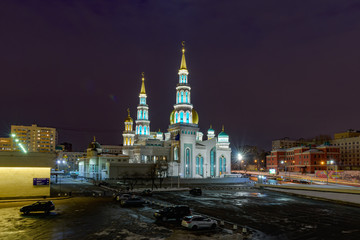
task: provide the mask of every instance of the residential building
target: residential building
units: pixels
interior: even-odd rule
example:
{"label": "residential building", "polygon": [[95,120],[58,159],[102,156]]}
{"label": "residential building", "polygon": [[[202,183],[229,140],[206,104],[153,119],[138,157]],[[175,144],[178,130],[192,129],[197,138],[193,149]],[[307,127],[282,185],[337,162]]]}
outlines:
{"label": "residential building", "polygon": [[[55,128],[45,127],[40,127],[34,124],[30,126],[15,125],[11,125],[11,136],[15,136],[12,139],[12,147],[13,151],[21,151],[18,145],[20,142],[28,152],[55,152],[55,149],[57,141],[57,132]],[[16,139],[19,142],[15,142]]]}
{"label": "residential building", "polygon": [[0,151],[12,151],[12,142],[11,138],[0,138]]}
{"label": "residential building", "polygon": [[352,130],[354,129],[349,129],[348,131],[340,133],[335,133],[334,135],[334,139],[336,140],[340,139],[347,138],[359,137],[360,135],[360,131]]}
{"label": "residential building", "polygon": [[338,146],[333,146],[329,145],[311,146],[313,147],[302,146],[285,149],[280,149],[271,151],[270,155],[266,156],[266,167],[268,170],[272,169],[276,169],[276,171],[299,172],[304,173],[313,173],[317,170],[325,170],[330,168],[332,169],[339,166],[340,154],[340,150]]}
{"label": "residential building", "polygon": [[311,144],[303,139],[295,140],[291,140],[287,137],[285,137],[285,138],[277,140],[272,141],[272,150],[282,149],[286,149],[303,145],[306,145]]}
{"label": "residential building", "polygon": [[[340,158],[339,165],[341,169],[348,170],[359,170],[360,168],[360,136],[356,136],[358,137],[338,138],[331,141],[331,145],[340,148]],[[353,136],[352,132],[351,134],[347,135],[348,136]],[[337,135],[340,136],[342,135]]]}

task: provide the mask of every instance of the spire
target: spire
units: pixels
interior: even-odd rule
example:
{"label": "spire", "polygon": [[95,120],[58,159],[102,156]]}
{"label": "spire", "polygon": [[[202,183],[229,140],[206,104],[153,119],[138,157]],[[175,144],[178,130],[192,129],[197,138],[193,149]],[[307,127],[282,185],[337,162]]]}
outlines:
{"label": "spire", "polygon": [[128,117],[130,117],[130,111],[128,107],[127,111],[128,113]]}
{"label": "spire", "polygon": [[144,72],[142,72],[142,84],[140,94],[146,94],[145,90],[145,86],[144,81],[145,80],[144,76]]}
{"label": "spire", "polygon": [[181,63],[180,70],[184,69],[187,70],[185,58],[185,41],[183,41],[182,44],[182,58]]}
{"label": "spire", "polygon": [[93,136],[93,141],[96,142],[96,138],[97,137]]}
{"label": "spire", "polygon": [[224,132],[224,125],[222,125],[222,132]]}

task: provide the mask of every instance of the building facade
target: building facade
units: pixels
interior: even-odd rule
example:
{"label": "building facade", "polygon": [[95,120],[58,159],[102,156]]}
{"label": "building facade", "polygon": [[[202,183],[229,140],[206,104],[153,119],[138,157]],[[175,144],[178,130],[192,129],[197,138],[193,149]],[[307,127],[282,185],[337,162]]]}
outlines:
{"label": "building facade", "polygon": [[16,125],[11,125],[11,130],[12,142],[11,140],[12,147],[12,151],[22,151],[18,144],[20,144],[25,148],[27,152],[55,152],[56,145],[57,141],[57,132],[55,128],[45,127],[40,127],[35,124],[30,126]]}
{"label": "building facade", "polygon": [[339,147],[328,145],[322,145],[314,147],[307,147],[303,146],[286,149],[280,149],[271,151],[270,155],[266,156],[266,166],[267,170],[274,169],[278,172],[281,171],[294,172],[309,173],[313,173],[317,170],[335,169],[339,166],[340,152]]}
{"label": "building facade", "polygon": [[137,117],[135,131],[133,129],[133,122],[128,109],[128,116],[125,121],[125,129],[123,132],[123,153],[129,156],[129,163],[155,163],[161,161],[166,162],[168,169],[167,176],[178,176],[182,178],[198,178],[219,177],[231,171],[231,151],[229,137],[225,132],[223,127],[222,131],[216,136],[215,132],[211,127],[207,133],[207,140],[203,140],[203,135],[198,125],[199,121],[199,117],[191,102],[191,88],[189,78],[189,72],[186,65],[185,54],[185,49],[183,46],[180,68],[178,72],[178,82],[176,86],[176,91],[174,108],[170,115],[170,124],[167,132],[163,133],[159,130],[158,132],[150,132],[149,108],[146,102],[145,79],[143,74],[137,110]]}
{"label": "building facade", "polygon": [[303,139],[296,140],[292,140],[286,137],[285,138],[277,140],[272,141],[272,150],[283,149],[284,149],[301,146],[302,145],[307,145],[311,143],[307,142]]}
{"label": "building facade", "polygon": [[11,138],[0,138],[0,151],[13,151],[12,148],[12,142]]}
{"label": "building facade", "polygon": [[[360,136],[356,136],[358,137],[345,137],[337,138],[331,141],[331,145],[334,146],[338,147],[340,150],[340,154],[339,165],[341,169],[348,170],[359,170],[360,168]],[[340,136],[342,135],[337,135]]]}

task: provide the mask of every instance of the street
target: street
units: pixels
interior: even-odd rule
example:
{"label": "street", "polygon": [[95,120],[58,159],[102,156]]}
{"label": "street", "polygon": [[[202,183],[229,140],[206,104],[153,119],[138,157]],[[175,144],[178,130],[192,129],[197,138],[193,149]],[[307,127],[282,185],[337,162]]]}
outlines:
{"label": "street", "polygon": [[[203,187],[203,196],[191,196],[188,191],[174,192],[157,192],[147,200],[172,204],[185,204],[190,206],[194,214],[204,214],[225,222],[228,229],[232,229],[230,224],[236,224],[239,228],[233,233],[220,229],[213,231],[188,231],[175,222],[163,223],[155,221],[152,213],[161,206],[153,204],[147,204],[139,208],[123,208],[110,196],[106,197],[92,196],[84,192],[82,196],[53,200],[56,207],[49,216],[42,213],[32,213],[27,216],[20,214],[19,208],[29,204],[33,201],[0,202],[0,239],[107,239],[200,239],[242,239],[241,234],[242,227],[246,227],[251,234],[250,239],[360,239],[360,212],[359,208],[291,196],[284,194],[270,191],[254,189],[226,189],[210,190]],[[79,183],[76,188],[94,190],[99,188],[86,183]],[[75,187],[71,184],[62,186],[62,189],[67,191]]]}

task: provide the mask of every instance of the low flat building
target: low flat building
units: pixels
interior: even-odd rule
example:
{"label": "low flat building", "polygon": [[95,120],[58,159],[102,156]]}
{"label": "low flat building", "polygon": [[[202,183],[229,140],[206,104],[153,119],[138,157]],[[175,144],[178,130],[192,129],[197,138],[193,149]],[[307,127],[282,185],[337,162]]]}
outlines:
{"label": "low flat building", "polygon": [[56,157],[56,153],[29,153],[25,154],[21,152],[16,152],[0,152],[0,198],[10,198],[39,197],[50,196],[50,173]]}

